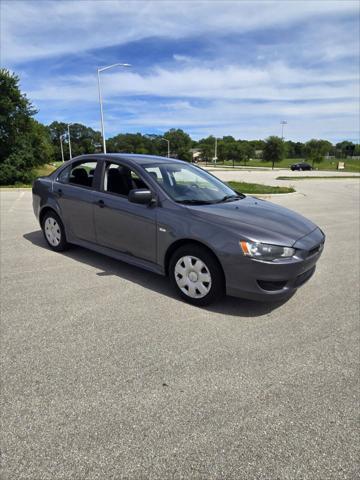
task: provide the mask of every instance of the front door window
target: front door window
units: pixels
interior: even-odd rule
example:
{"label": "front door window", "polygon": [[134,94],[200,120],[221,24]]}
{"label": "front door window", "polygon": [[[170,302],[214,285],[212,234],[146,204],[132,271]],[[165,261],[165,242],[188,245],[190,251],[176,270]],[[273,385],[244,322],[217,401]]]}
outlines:
{"label": "front door window", "polygon": [[144,181],[140,178],[136,172],[130,169],[126,166],[121,165],[113,163],[108,163],[106,167],[104,179],[104,191],[106,192],[115,194],[127,197],[131,189],[148,188]]}

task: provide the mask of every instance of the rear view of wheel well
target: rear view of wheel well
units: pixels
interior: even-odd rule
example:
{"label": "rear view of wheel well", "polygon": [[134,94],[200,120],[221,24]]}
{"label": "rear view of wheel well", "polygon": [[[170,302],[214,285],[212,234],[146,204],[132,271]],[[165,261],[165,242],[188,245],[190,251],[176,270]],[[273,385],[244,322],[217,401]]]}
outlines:
{"label": "rear view of wheel well", "polygon": [[169,271],[169,266],[172,255],[174,254],[177,249],[185,245],[196,245],[206,250],[215,258],[219,265],[223,273],[224,281],[225,277],[222,266],[218,258],[214,252],[207,246],[201,242],[194,240],[186,239],[176,240],[173,244],[171,244],[166,252],[164,265],[165,267],[165,274],[168,275]]}

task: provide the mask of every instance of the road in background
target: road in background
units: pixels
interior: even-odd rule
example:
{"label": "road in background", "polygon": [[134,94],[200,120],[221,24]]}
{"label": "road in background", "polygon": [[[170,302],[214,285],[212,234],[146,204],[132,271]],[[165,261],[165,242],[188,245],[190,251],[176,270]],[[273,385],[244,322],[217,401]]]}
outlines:
{"label": "road in background", "polygon": [[[282,186],[290,185],[294,185],[297,190],[302,191],[305,183],[305,189],[308,184],[312,190],[313,181],[324,181],[320,177],[329,177],[327,181],[342,179],[345,181],[350,179],[345,177],[354,177],[356,179],[360,180],[360,174],[351,172],[325,171],[292,171],[288,169],[264,169],[231,168],[211,167],[202,166],[202,168],[221,178],[224,181],[232,181],[230,180],[242,181],[252,183],[259,183]],[[277,180],[277,177],[293,177],[295,180]],[[300,182],[299,178],[302,178],[300,186],[299,182]],[[310,176],[311,180],[307,180]],[[336,177],[335,179],[331,177]]]}
{"label": "road in background", "polygon": [[[358,410],[359,308],[359,181],[345,180],[299,180],[295,185],[299,193],[272,197],[273,201],[305,214],[325,231],[328,239],[315,276],[284,304],[262,304],[230,298],[205,310],[187,305],[174,296],[167,279],[77,247],[64,254],[53,253],[47,247],[32,212],[30,191],[1,191],[1,349],[2,479],[58,480],[63,479],[224,479],[228,480],[293,479],[354,479],[358,471],[358,437],[355,428]],[[221,178],[272,184],[278,172],[232,172],[218,173]]]}

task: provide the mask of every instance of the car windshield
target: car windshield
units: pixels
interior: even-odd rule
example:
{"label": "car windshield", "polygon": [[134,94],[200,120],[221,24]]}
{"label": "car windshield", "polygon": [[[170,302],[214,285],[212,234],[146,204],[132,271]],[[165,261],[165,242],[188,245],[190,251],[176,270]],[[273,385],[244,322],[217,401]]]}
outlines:
{"label": "car windshield", "polygon": [[245,196],[236,192],[216,178],[198,167],[192,165],[171,163],[163,163],[144,167],[149,174],[150,174],[172,199],[179,203],[190,204],[212,204],[237,200]]}

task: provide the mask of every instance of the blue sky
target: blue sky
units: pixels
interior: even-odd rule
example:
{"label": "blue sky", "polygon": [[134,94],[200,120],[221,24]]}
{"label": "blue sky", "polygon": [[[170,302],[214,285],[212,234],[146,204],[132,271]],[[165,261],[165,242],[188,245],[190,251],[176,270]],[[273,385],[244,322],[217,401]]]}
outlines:
{"label": "blue sky", "polygon": [[107,136],[125,132],[161,133],[171,128],[182,128],[196,138],[229,135],[244,139],[264,138],[281,133],[280,120],[286,120],[285,136],[289,139],[303,141],[312,138],[324,138],[334,142],[345,139],[359,142],[359,2],[346,0],[264,1],[124,1],[91,0],[33,1],[1,0],[1,64],[20,75],[22,88],[40,111],[36,118],[47,124],[53,121],[80,122],[99,130],[99,111],[96,74],[96,68],[118,62],[131,63],[132,69],[115,68],[102,74],[106,132]]}

